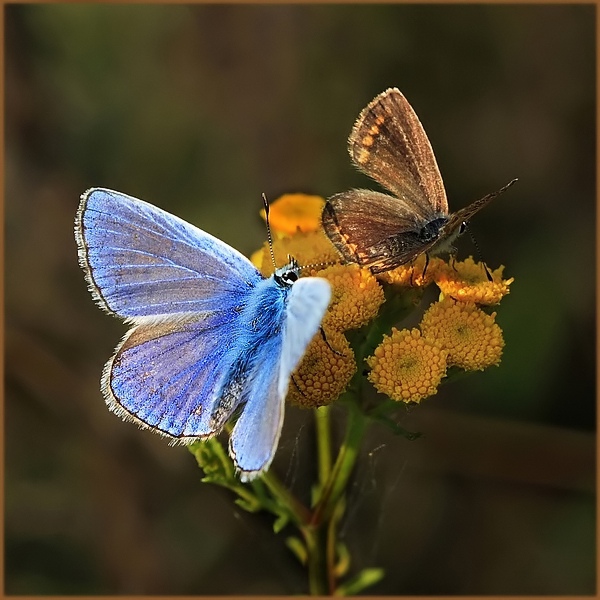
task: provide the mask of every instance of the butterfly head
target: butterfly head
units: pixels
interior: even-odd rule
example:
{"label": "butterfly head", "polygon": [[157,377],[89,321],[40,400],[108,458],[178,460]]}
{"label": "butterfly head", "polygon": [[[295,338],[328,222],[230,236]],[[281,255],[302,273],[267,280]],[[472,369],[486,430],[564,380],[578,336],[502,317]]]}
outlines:
{"label": "butterfly head", "polygon": [[291,287],[300,277],[301,268],[296,259],[289,255],[288,256],[288,263],[280,268],[276,269],[273,275],[275,282],[282,287]]}

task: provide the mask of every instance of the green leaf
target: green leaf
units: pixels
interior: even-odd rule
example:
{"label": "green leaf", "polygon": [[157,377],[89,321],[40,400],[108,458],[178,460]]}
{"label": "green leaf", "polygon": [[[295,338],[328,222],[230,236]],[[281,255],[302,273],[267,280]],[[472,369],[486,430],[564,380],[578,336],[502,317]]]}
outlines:
{"label": "green leaf", "polygon": [[216,437],[206,440],[200,440],[188,446],[189,451],[194,455],[198,464],[204,472],[205,476],[204,481],[220,484],[227,482],[237,482],[235,475],[235,469],[233,463],[225,450],[219,441]]}
{"label": "green leaf", "polygon": [[337,557],[337,562],[334,568],[334,574],[338,579],[344,576],[348,571],[351,562],[349,550],[345,544],[340,542],[336,545]]}
{"label": "green leaf", "polygon": [[252,497],[246,497],[242,498],[236,498],[235,502],[238,506],[250,513],[255,513],[261,510],[262,506],[260,502],[256,499],[252,500]]}
{"label": "green leaf", "polygon": [[336,589],[335,594],[343,596],[355,595],[361,592],[368,587],[378,583],[383,578],[385,573],[383,569],[377,568],[368,568],[363,570],[356,576]]}
{"label": "green leaf", "polygon": [[286,539],[286,545],[298,559],[302,565],[306,565],[308,558],[308,553],[306,547],[300,539],[294,536],[291,536]]}
{"label": "green leaf", "polygon": [[274,522],[273,525],[273,529],[276,534],[280,532],[289,522],[289,516],[285,513],[281,513]]}

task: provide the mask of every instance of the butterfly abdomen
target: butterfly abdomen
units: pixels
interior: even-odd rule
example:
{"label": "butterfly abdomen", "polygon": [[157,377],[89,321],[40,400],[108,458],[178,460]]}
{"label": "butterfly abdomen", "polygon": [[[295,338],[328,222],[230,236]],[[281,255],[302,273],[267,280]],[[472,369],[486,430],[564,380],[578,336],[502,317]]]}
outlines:
{"label": "butterfly abdomen", "polygon": [[230,350],[231,360],[229,370],[223,378],[224,383],[218,394],[218,399],[212,410],[211,425],[215,430],[220,430],[238,406],[246,402],[249,383],[256,375],[256,370],[263,368],[269,369],[274,367],[268,363],[261,366],[261,357],[276,355],[281,342],[281,332],[285,311],[285,298],[290,288],[279,286],[272,277],[258,282],[253,293],[246,298],[245,304],[240,307],[240,317],[237,322],[238,326],[232,334],[234,341]]}

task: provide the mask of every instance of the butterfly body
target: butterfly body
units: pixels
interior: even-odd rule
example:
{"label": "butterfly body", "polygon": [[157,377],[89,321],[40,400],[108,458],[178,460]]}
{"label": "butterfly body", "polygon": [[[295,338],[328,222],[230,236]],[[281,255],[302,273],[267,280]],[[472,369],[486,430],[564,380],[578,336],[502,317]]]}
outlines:
{"label": "butterfly body", "polygon": [[249,480],[268,469],[276,449],[282,426],[284,402],[291,375],[316,331],[331,298],[328,281],[317,278],[298,279],[298,264],[291,262],[266,280],[247,258],[213,236],[152,205],[112,190],[93,188],[82,195],[75,226],[79,257],[89,288],[101,308],[126,320],[131,326],[102,372],[101,388],[109,408],[122,417],[164,435],[174,442],[188,443],[216,435],[236,412],[240,414],[230,437],[230,452],[242,479]]}
{"label": "butterfly body", "polygon": [[450,215],[443,181],[430,142],[415,112],[399,90],[392,88],[377,96],[359,115],[348,140],[348,150],[355,166],[390,191],[392,195],[364,189],[357,189],[337,194],[328,199],[322,214],[322,222],[325,232],[346,261],[370,268],[373,273],[380,273],[410,262],[423,253],[453,252],[452,242],[463,230],[467,220],[516,181]]}
{"label": "butterfly body", "polygon": [[285,309],[287,296],[292,286],[276,281],[272,275],[270,278],[259,281],[252,291],[244,300],[244,304],[239,306],[240,316],[237,323],[238,329],[232,333],[232,341],[227,360],[230,366],[223,378],[224,383],[215,394],[217,399],[211,415],[210,430],[220,430],[238,406],[247,400],[244,396],[244,392],[255,377],[257,369],[266,368],[281,352],[281,329],[285,321]]}

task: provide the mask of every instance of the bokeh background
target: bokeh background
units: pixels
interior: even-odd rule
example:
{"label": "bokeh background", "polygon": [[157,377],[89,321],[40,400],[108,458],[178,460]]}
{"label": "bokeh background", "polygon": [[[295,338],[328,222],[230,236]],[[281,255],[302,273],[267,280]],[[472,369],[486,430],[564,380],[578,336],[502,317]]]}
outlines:
{"label": "bokeh background", "polygon": [[[403,417],[403,426],[427,434],[413,443],[372,426],[356,475],[343,532],[356,569],[381,565],[388,573],[372,594],[593,594],[596,585],[595,562],[595,7],[591,5],[312,5],[5,5],[6,92],[5,185],[6,432],[5,585],[9,594],[293,594],[306,592],[305,574],[271,528],[271,518],[239,511],[226,491],[203,484],[191,454],[108,413],[98,389],[100,371],[126,327],[94,307],[78,266],[72,225],[80,193],[94,185],[114,188],[162,206],[249,254],[263,243],[266,231],[258,215],[263,191],[272,199],[285,192],[330,194],[370,183],[350,166],[345,138],[361,108],[390,85],[402,89],[425,125],[444,177],[451,207],[456,209],[518,177],[520,181],[471,223],[483,256],[491,267],[503,264],[516,281],[497,312],[507,342],[502,366],[456,381]],[[303,489],[312,459],[311,413],[290,409],[275,467],[287,481]],[[467,236],[459,242],[460,256],[475,252]]]}

